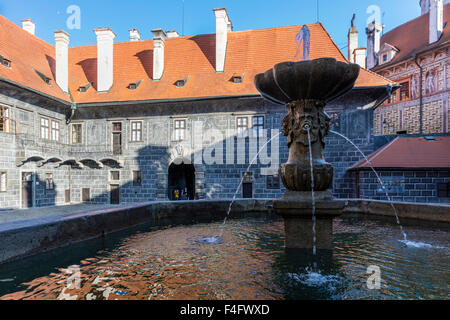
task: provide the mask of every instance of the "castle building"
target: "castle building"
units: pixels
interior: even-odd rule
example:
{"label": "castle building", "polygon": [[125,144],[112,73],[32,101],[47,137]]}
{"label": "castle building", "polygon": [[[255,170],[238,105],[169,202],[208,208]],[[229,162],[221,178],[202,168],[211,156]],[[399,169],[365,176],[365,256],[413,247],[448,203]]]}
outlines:
{"label": "castle building", "polygon": [[374,116],[374,135],[416,134],[440,134],[449,132],[449,104],[450,72],[449,68],[450,58],[449,52],[450,42],[450,27],[447,22],[450,17],[450,4],[444,4],[444,0],[420,0],[421,16],[395,28],[380,37],[381,26],[375,22],[368,26],[367,31],[368,36],[367,67],[371,70],[399,84],[401,88],[392,94],[390,98],[382,105],[376,108]]}
{"label": "castle building", "polygon": [[[286,110],[263,99],[254,87],[254,76],[281,62],[304,59],[303,52],[309,53],[309,58],[331,57],[341,61],[347,61],[321,23],[236,32],[226,9],[215,9],[216,34],[179,36],[177,32],[152,29],[152,40],[144,40],[144,34],[135,29],[130,29],[130,41],[114,43],[115,33],[109,28],[94,29],[97,45],[70,47],[70,35],[64,31],[54,31],[54,46],[33,35],[37,26],[30,20],[24,20],[22,28],[0,15],[0,209],[52,206],[86,202],[118,204],[174,199],[176,190],[187,190],[188,199],[203,199],[232,198],[239,185],[238,197],[271,198],[281,195],[283,190],[278,173],[279,163],[287,161],[288,151],[285,137],[277,135]],[[327,110],[332,120],[332,128],[352,138],[364,150],[373,151],[372,110],[388,98],[394,82],[362,68],[355,88],[344,96],[330,103]],[[346,169],[361,160],[361,156],[340,138],[332,136],[327,139],[327,159],[335,165],[334,193],[340,197],[353,197],[354,187]],[[301,29],[309,34],[301,44],[298,40]]]}
{"label": "castle building", "polygon": [[[357,198],[363,198],[406,202],[437,203],[450,203],[450,152],[449,119],[450,57],[449,53],[450,41],[450,30],[447,22],[450,17],[450,4],[444,4],[444,0],[420,0],[421,16],[403,24],[382,35],[383,28],[377,20],[372,22],[366,27],[367,39],[367,53],[366,64],[369,69],[395,82],[398,87],[385,102],[374,109],[373,124],[374,139],[378,149],[369,156],[369,161],[364,160],[352,166],[349,171],[353,173]],[[349,48],[351,44],[349,36]]]}

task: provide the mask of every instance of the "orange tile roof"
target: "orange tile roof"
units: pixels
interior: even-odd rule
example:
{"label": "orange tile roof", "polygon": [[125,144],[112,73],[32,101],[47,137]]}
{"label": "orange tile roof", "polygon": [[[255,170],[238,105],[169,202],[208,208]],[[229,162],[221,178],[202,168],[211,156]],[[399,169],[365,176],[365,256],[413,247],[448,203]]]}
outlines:
{"label": "orange tile roof", "polygon": [[407,169],[420,168],[450,168],[450,135],[443,137],[434,137],[430,141],[423,137],[414,137],[402,138],[398,137],[393,141],[375,152],[368,157],[369,162],[363,160],[351,168],[351,170],[360,169],[369,169],[371,164],[375,168],[403,168]]}
{"label": "orange tile roof", "polygon": [[[11,68],[7,68],[0,66],[0,79],[6,79],[15,83],[58,99],[70,101],[68,95],[61,90],[54,80],[55,76],[55,47],[24,30],[4,17],[0,15],[0,55],[13,62]],[[52,80],[48,86],[35,71],[36,70],[40,72]]]}
{"label": "orange tile roof", "polygon": [[[254,76],[274,66],[276,63],[293,60],[297,50],[295,38],[300,29],[299,25],[257,30],[239,31],[229,33],[224,74],[215,72],[215,34],[190,36],[165,39],[165,69],[161,81],[153,81],[153,40],[114,43],[114,85],[108,92],[96,93],[97,76],[97,45],[69,47],[69,89],[75,102],[79,104],[136,101],[186,99],[250,95],[259,95],[254,85]],[[0,77],[10,80],[21,85],[69,102],[71,98],[57,86],[54,80],[55,50],[53,46],[31,35],[0,15],[0,54],[13,61],[11,69],[0,67]],[[347,61],[321,23],[308,25],[311,33],[310,59],[325,57],[333,57],[341,61]],[[384,86],[394,83],[374,73],[363,69],[356,83],[356,87],[369,87]],[[35,68],[53,80],[48,86],[32,69]],[[242,83],[234,83],[230,80],[234,74],[244,75]],[[79,87],[93,82],[93,87],[82,93],[78,91]],[[128,84],[141,81],[137,90],[128,90]],[[174,83],[188,77],[185,87],[177,87]]]}
{"label": "orange tile roof", "polygon": [[444,20],[444,28],[441,38],[435,43],[429,45],[429,20],[430,14],[428,13],[401,25],[383,35],[380,42],[381,47],[386,43],[400,50],[390,62],[382,65],[376,66],[373,70],[377,71],[386,67],[412,58],[414,53],[420,53],[427,50],[435,48],[446,43],[450,40],[450,24],[448,23],[450,18],[450,3],[444,5]]}

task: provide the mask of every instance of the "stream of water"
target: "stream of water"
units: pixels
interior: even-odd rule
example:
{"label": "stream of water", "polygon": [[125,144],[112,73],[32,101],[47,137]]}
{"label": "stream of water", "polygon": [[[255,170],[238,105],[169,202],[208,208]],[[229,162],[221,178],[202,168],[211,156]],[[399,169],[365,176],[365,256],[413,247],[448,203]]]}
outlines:
{"label": "stream of water", "polygon": [[407,236],[400,222],[399,216],[397,211],[391,199],[381,178],[377,172],[374,168],[371,162],[368,158],[356,144],[348,138],[340,133],[330,130],[330,133],[335,134],[343,138],[344,139],[357,149],[357,150],[364,158],[369,165],[371,169],[377,177],[378,181],[382,188],[395,214],[396,220],[397,223],[403,236],[405,244],[406,244],[410,241],[407,240]]}

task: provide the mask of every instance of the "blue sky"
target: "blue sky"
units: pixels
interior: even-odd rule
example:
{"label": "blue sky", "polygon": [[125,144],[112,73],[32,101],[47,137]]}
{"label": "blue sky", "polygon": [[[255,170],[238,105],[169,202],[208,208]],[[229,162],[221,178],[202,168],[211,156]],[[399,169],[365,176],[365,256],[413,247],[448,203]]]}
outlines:
{"label": "blue sky", "polygon": [[[65,29],[71,36],[71,46],[95,44],[96,40],[93,29],[101,27],[110,27],[117,35],[116,42],[128,41],[128,30],[136,26],[141,33],[143,39],[152,39],[151,29],[160,27],[166,30],[177,30],[181,35],[182,27],[182,0],[132,0],[126,1],[106,0],[0,0],[0,13],[15,23],[21,25],[21,19],[30,18],[36,23],[36,35],[53,45],[53,30]],[[212,8],[227,8],[236,31],[313,23],[317,21],[317,0],[185,0],[185,35],[215,33],[215,21]],[[386,32],[395,27],[420,15],[419,0],[319,0],[319,18],[338,45],[346,55],[347,35],[352,14],[356,13],[356,25],[359,30],[360,45],[366,46],[365,26],[371,14],[365,13],[370,5],[379,6]],[[81,13],[81,28],[69,30],[65,24],[70,15],[65,12],[70,5],[79,6]]]}

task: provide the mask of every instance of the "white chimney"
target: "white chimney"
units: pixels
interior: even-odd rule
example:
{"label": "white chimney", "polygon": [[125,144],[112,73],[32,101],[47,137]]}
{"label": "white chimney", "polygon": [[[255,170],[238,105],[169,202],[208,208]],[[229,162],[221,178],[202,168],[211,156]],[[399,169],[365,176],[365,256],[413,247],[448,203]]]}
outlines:
{"label": "white chimney", "polygon": [[179,37],[179,35],[177,31],[173,30],[169,31],[167,31],[167,38],[175,38]]}
{"label": "white chimney", "polygon": [[372,69],[377,65],[378,59],[377,54],[380,49],[380,35],[382,30],[382,26],[378,22],[374,21],[370,23],[366,29],[367,39],[367,60],[366,64],[368,69]]}
{"label": "white chimney", "polygon": [[113,84],[113,67],[114,45],[114,38],[117,35],[108,28],[103,28],[101,29],[95,29],[94,31],[97,36],[97,91],[100,92],[109,91]]}
{"label": "white chimney", "polygon": [[134,42],[136,41],[140,41],[141,39],[141,35],[137,29],[133,28],[134,29],[129,30],[129,35],[130,41]]}
{"label": "white chimney", "polygon": [[356,47],[353,54],[354,58],[354,63],[358,64],[360,67],[365,68],[366,68],[366,48],[360,47],[357,48]]}
{"label": "white chimney", "polygon": [[22,25],[23,29],[33,35],[35,35],[35,23],[30,20],[31,19],[27,19],[22,21]]}
{"label": "white chimney", "polygon": [[215,14],[216,18],[216,72],[224,72],[226,54],[227,46],[227,34],[232,31],[232,24],[230,19],[225,8],[220,9],[215,9],[213,10]]}
{"label": "white chimney", "polygon": [[153,80],[159,80],[162,78],[164,71],[164,65],[165,45],[165,41],[166,35],[162,29],[158,28],[158,29],[151,30],[154,36],[153,41],[154,41],[153,64]]}
{"label": "white chimney", "polygon": [[431,0],[420,0],[421,14],[422,15],[423,15],[429,12],[430,5],[429,1]]}
{"label": "white chimney", "polygon": [[443,29],[443,0],[430,0],[429,26],[429,42],[430,44],[438,41],[442,35]]}
{"label": "white chimney", "polygon": [[351,22],[351,26],[348,35],[348,58],[351,63],[355,63],[354,50],[359,47],[358,46],[358,31],[354,24],[355,15],[354,14]]}
{"label": "white chimney", "polygon": [[60,30],[54,32],[55,43],[56,55],[56,82],[63,91],[67,93],[68,91],[68,55],[69,35],[67,32]]}

